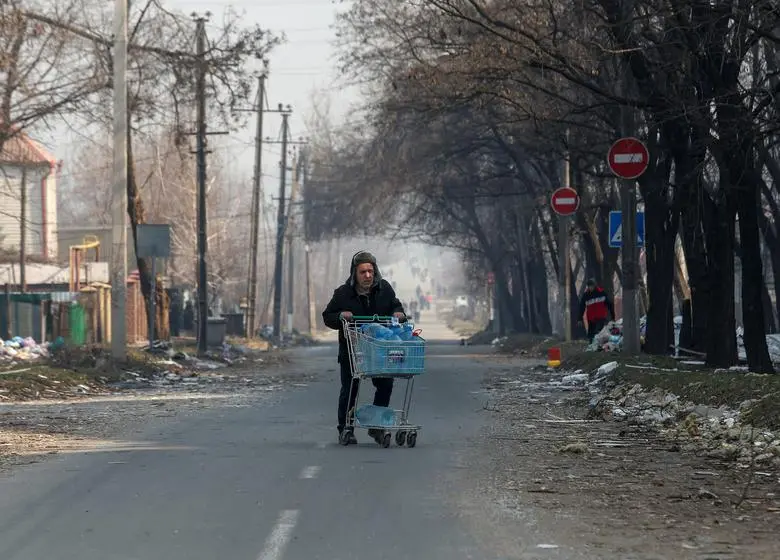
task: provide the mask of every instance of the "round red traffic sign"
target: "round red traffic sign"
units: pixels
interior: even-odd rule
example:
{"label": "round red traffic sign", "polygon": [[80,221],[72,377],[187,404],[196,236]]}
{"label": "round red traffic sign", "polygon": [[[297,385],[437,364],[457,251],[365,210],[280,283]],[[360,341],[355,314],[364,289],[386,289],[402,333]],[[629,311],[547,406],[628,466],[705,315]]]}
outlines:
{"label": "round red traffic sign", "polygon": [[551,207],[558,215],[567,216],[573,214],[578,210],[580,202],[580,197],[574,189],[567,187],[558,188],[552,195],[551,200]]}
{"label": "round red traffic sign", "polygon": [[608,153],[608,164],[612,172],[617,176],[624,179],[635,179],[642,175],[646,170],[649,164],[649,152],[645,144],[638,139],[633,137],[626,137],[618,140],[611,147]]}

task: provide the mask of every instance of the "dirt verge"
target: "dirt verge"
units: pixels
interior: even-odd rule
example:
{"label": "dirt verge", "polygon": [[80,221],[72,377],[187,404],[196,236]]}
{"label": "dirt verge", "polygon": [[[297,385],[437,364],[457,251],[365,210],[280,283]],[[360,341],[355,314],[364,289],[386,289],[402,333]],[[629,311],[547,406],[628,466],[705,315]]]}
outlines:
{"label": "dirt verge", "polygon": [[[530,366],[528,361],[509,359],[494,367],[484,380],[489,396],[484,410],[491,416],[483,453],[478,460],[482,466],[481,490],[503,518],[532,516],[539,527],[558,527],[550,546],[566,550],[565,558],[661,558],[690,559],[775,558],[780,547],[780,473],[771,461],[766,464],[736,462],[734,457],[705,453],[694,432],[681,441],[679,431],[658,422],[592,416],[592,393],[586,385],[561,383],[565,372]],[[634,380],[661,387],[653,370],[639,370],[610,378],[615,388],[628,388]],[[717,394],[733,402],[757,391],[766,391],[766,380],[738,383],[742,394],[730,396],[728,388],[740,374],[734,373]],[[692,382],[679,382],[678,388],[688,387],[692,397],[702,388],[705,372],[670,372],[664,382],[673,383],[674,376],[696,376]],[[691,420],[692,414],[675,420],[688,429],[712,423],[710,419]],[[523,557],[519,551],[502,551],[511,556]]]}
{"label": "dirt verge", "polygon": [[40,461],[44,455],[108,445],[120,434],[125,435],[153,419],[168,418],[227,403],[238,404],[265,398],[278,389],[293,384],[305,384],[313,378],[313,373],[301,368],[290,367],[290,356],[286,352],[257,350],[242,346],[239,351],[227,352],[208,360],[198,360],[177,349],[159,348],[152,352],[132,350],[126,363],[116,364],[110,360],[105,350],[98,348],[61,351],[50,360],[10,365],[0,372],[0,467]]}

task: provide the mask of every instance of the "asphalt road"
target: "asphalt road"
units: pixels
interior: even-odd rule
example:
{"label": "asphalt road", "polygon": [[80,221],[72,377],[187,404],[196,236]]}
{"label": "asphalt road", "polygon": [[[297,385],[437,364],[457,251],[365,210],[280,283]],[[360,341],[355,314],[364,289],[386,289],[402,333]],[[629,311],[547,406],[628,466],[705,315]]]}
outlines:
{"label": "asphalt road", "polygon": [[[453,340],[454,335],[438,324],[420,323],[430,341],[427,374],[416,381],[412,417],[423,425],[416,448],[380,447],[358,430],[359,446],[339,447],[335,423],[338,385],[334,346],[297,350],[293,367],[315,368],[323,373],[319,380],[305,387],[287,389],[261,406],[212,408],[193,418],[175,420],[163,426],[150,423],[142,435],[143,447],[57,456],[0,478],[0,560],[343,560],[424,559],[429,560],[492,559],[496,556],[479,549],[452,498],[459,491],[450,475],[462,467],[463,452],[480,429],[479,368]],[[397,405],[403,395],[398,384],[392,402]],[[372,397],[373,386],[362,397]]]}

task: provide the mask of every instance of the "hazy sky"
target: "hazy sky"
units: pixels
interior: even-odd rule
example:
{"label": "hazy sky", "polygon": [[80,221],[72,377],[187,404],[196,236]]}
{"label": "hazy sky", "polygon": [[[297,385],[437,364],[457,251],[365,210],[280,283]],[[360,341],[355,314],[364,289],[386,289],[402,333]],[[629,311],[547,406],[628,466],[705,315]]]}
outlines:
{"label": "hazy sky", "polygon": [[[336,87],[335,53],[332,43],[336,36],[332,28],[337,10],[343,10],[346,3],[329,0],[166,0],[165,5],[187,12],[212,13],[212,26],[220,21],[226,6],[245,14],[247,23],[258,23],[264,28],[287,35],[287,42],[274,50],[270,57],[270,74],[267,83],[267,103],[274,109],[278,103],[291,104],[294,112],[290,120],[291,130],[293,137],[306,136],[304,119],[311,110],[311,99],[314,91],[330,94],[334,116],[343,114],[351,103],[357,99],[355,94]],[[250,126],[243,134],[234,136],[238,151],[232,154],[241,168],[252,171],[254,127]],[[264,152],[264,172],[267,178],[266,183],[278,177],[279,145],[268,145]],[[266,114],[263,135],[278,139],[281,120],[278,114]]]}
{"label": "hazy sky", "polygon": [[[270,72],[267,82],[267,105],[274,109],[280,103],[292,105],[293,111],[290,121],[290,130],[295,139],[314,133],[306,129],[305,120],[312,113],[312,95],[330,98],[331,113],[336,127],[351,105],[360,101],[355,89],[344,88],[336,69],[335,51],[333,44],[335,33],[332,28],[337,10],[344,10],[348,2],[328,0],[163,0],[163,6],[189,14],[196,12],[201,15],[211,12],[206,32],[216,36],[226,8],[231,7],[245,18],[247,25],[258,23],[264,28],[287,36],[287,41],[273,51],[269,58]],[[241,190],[250,188],[254,159],[255,115],[248,115],[251,119],[245,129],[228,137],[218,136],[210,138],[210,143],[230,168],[232,177],[242,177],[241,184],[230,186]],[[68,164],[76,154],[74,149],[80,145],[82,131],[59,128],[40,138],[65,165],[61,179],[65,183],[77,178]],[[278,196],[281,147],[278,143],[265,146],[263,154],[263,180],[266,199]],[[267,113],[264,118],[264,136],[276,140],[280,139],[281,117],[277,114]]]}

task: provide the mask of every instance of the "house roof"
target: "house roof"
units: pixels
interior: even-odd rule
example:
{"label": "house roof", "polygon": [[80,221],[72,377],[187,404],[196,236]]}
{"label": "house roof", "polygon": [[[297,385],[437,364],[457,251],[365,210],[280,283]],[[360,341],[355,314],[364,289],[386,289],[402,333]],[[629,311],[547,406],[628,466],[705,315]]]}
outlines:
{"label": "house roof", "polygon": [[58,162],[56,158],[39,143],[32,139],[23,132],[17,131],[9,138],[5,140],[0,151],[0,163],[22,164],[26,163],[34,165],[37,164],[48,164],[56,167]]}

